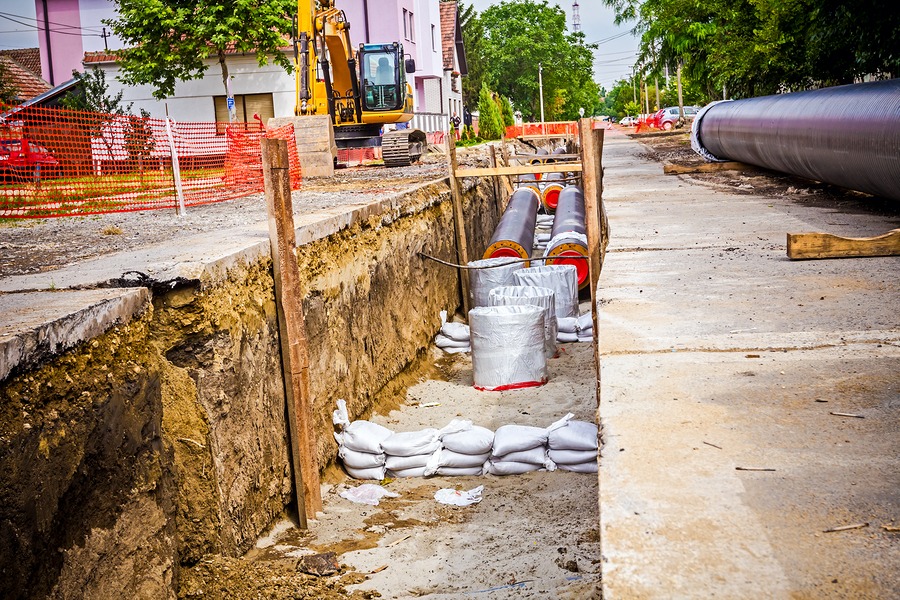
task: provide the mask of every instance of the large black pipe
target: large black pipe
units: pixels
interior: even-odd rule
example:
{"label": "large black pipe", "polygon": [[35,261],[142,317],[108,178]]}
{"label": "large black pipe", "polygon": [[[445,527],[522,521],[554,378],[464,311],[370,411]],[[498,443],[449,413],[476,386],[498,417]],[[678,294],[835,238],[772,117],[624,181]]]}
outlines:
{"label": "large black pipe", "polygon": [[537,213],[540,202],[540,194],[529,187],[518,188],[511,196],[507,206],[484,253],[483,258],[529,258],[532,252]]}
{"label": "large black pipe", "polygon": [[698,152],[711,154],[713,159],[738,161],[900,201],[900,79],[895,79],[718,103],[710,106],[694,120],[691,143]]}

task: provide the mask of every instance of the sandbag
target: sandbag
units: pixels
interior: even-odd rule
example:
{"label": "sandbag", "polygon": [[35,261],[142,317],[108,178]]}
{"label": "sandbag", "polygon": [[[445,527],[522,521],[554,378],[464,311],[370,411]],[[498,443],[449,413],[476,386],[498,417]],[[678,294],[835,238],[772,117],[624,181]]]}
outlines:
{"label": "sandbag", "polygon": [[345,465],[355,469],[363,469],[384,466],[386,457],[383,453],[374,454],[374,453],[356,451],[344,446],[340,446],[339,451],[339,455]]}
{"label": "sandbag", "polygon": [[433,454],[421,454],[409,456],[399,456],[387,455],[385,463],[386,468],[393,472],[416,468],[425,467]]}
{"label": "sandbag", "polygon": [[382,480],[385,478],[386,470],[384,466],[365,469],[355,469],[344,464],[344,466],[346,473],[355,479],[366,480]]}
{"label": "sandbag", "polygon": [[333,423],[343,430],[339,433],[334,433],[334,437],[339,445],[356,451],[377,454],[382,453],[381,442],[394,433],[390,429],[369,421],[361,420],[350,422],[345,400],[339,399],[336,403],[338,408],[333,413]]}
{"label": "sandbag", "polygon": [[452,340],[468,342],[470,337],[469,327],[466,323],[448,322],[447,319],[447,311],[440,311],[441,323],[442,323],[440,331],[442,335]]}
{"label": "sandbag", "polygon": [[483,465],[490,457],[490,452],[478,455],[474,455],[458,453],[444,448],[439,452],[438,467],[469,468]]}
{"label": "sandbag", "polygon": [[584,334],[580,333],[577,337],[577,341],[579,342],[588,343],[593,342],[593,338],[594,339],[592,334]]}
{"label": "sandbag", "polygon": [[488,268],[469,269],[467,270],[470,281],[469,292],[471,307],[489,306],[489,291],[496,287],[513,284],[513,274],[523,269],[523,262],[513,262],[508,258],[490,258],[468,262],[467,265],[471,267],[492,267]]}
{"label": "sandbag", "polygon": [[470,345],[468,338],[464,340],[456,340],[440,333],[435,336],[435,345],[443,349],[450,348],[460,348],[469,347]]}
{"label": "sandbag", "polygon": [[590,311],[580,316],[579,315],[577,319],[578,329],[581,330],[593,329],[593,317]]}
{"label": "sandbag", "polygon": [[556,342],[557,328],[554,297],[556,292],[549,288],[529,286],[501,286],[490,290],[489,301],[491,306],[534,305],[544,309],[544,332],[545,352],[548,358],[556,355]]}
{"label": "sandbag", "polygon": [[442,467],[438,468],[436,475],[443,476],[481,476],[483,473],[483,465],[472,467]]}
{"label": "sandbag", "polygon": [[444,448],[457,453],[471,455],[479,455],[490,452],[493,444],[494,434],[490,429],[474,425],[471,429],[450,434],[444,435],[442,438]]}
{"label": "sandbag", "polygon": [[544,310],[539,307],[527,305],[523,306],[506,306],[476,307],[469,311],[469,319],[471,335],[474,388],[481,390],[504,390],[543,385],[547,380],[547,357],[545,353]]}
{"label": "sandbag", "polygon": [[573,420],[569,420],[566,425],[553,430],[548,436],[548,445],[551,450],[591,450],[595,451],[598,447],[598,426],[594,423],[585,421]]}
{"label": "sandbag", "polygon": [[513,285],[547,287],[555,291],[555,309],[557,317],[578,317],[578,276],[576,267],[572,265],[542,265],[518,270],[513,273]]}
{"label": "sandbag", "polygon": [[438,430],[433,428],[427,428],[420,431],[404,432],[395,433],[390,436],[381,442],[381,447],[388,456],[402,457],[406,457],[425,454],[430,455],[440,448],[440,442],[438,438]]}
{"label": "sandbag", "polygon": [[557,335],[557,339],[558,343],[574,343],[579,341],[578,338],[579,337],[577,333],[568,333],[560,331]]}
{"label": "sandbag", "polygon": [[499,427],[495,433],[492,454],[496,456],[503,456],[515,452],[520,452],[542,447],[546,444],[548,437],[547,429],[531,426],[510,424]]}
{"label": "sandbag", "polygon": [[491,459],[496,461],[513,462],[518,462],[542,465],[543,466],[547,458],[546,446],[542,445],[537,447],[526,450],[513,452],[503,455],[496,455],[492,454]]}
{"label": "sandbag", "polygon": [[578,319],[574,317],[565,317],[563,318],[557,318],[557,324],[558,332],[563,333],[567,333],[578,334]]}
{"label": "sandbag", "polygon": [[471,346],[468,345],[463,347],[456,347],[442,348],[443,352],[450,354],[462,353],[466,353],[471,352]]}
{"label": "sandbag", "polygon": [[598,465],[596,459],[595,461],[576,464],[559,464],[558,467],[561,470],[579,473],[598,473]]}
{"label": "sandbag", "polygon": [[597,450],[551,450],[547,451],[550,459],[561,468],[564,465],[574,465],[592,461],[596,462],[597,458]]}
{"label": "sandbag", "polygon": [[419,477],[423,477],[425,473],[425,467],[418,467],[397,471],[389,471],[391,475],[398,478]]}
{"label": "sandbag", "polygon": [[494,475],[513,475],[526,473],[543,469],[541,465],[526,463],[521,463],[509,461],[492,461],[485,464],[485,472]]}

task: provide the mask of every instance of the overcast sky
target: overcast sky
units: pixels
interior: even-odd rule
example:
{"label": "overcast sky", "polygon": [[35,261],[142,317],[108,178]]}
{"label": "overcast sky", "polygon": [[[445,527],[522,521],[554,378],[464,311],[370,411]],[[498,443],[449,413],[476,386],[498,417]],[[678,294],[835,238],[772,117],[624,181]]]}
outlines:
{"label": "overcast sky", "polygon": [[[638,40],[629,33],[630,26],[616,26],[613,21],[613,12],[598,0],[580,0],[579,9],[582,30],[588,42],[598,42],[599,47],[594,56],[594,67],[595,79],[609,91],[617,80],[625,78],[630,74],[638,46]],[[33,0],[0,0],[0,49],[37,47],[38,41]],[[559,5],[567,13],[567,25],[572,29],[572,0],[549,0],[549,4]],[[472,4],[479,13],[496,2],[492,0],[461,0],[463,4]]]}

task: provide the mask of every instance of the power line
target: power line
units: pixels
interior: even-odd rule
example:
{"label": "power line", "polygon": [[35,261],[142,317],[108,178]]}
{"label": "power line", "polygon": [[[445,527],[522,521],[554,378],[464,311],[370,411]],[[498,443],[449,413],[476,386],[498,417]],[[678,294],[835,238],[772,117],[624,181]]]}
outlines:
{"label": "power line", "polygon": [[600,44],[615,40],[628,35],[631,35],[632,33],[629,29],[628,31],[622,32],[613,36],[592,42],[589,43],[593,44]]}
{"label": "power line", "polygon": [[[75,35],[83,37],[94,36],[102,36],[97,28],[77,27],[71,25],[49,21],[47,25],[53,25],[63,28],[67,30],[51,28],[49,32],[66,35]],[[0,18],[22,25],[30,30],[35,30],[40,32],[45,31],[43,22],[29,17],[8,13],[0,12]],[[16,19],[34,20],[36,24],[27,23]],[[79,33],[76,31],[86,31],[95,33]]]}

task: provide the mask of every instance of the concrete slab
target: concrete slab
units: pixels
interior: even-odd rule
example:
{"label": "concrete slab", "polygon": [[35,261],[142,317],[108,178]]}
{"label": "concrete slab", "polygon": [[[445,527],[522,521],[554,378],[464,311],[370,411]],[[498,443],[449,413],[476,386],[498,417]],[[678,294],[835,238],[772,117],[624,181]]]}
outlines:
{"label": "concrete slab", "polygon": [[[832,230],[843,235],[875,235],[897,227],[898,218],[808,206],[787,199],[728,193],[679,177],[662,175],[662,165],[641,159],[641,145],[621,136],[608,136],[604,145],[605,197],[612,237],[600,281],[602,377],[601,416],[606,434],[600,478],[604,598],[875,598],[900,596],[900,540],[882,527],[900,520],[900,330],[899,258],[790,262],[785,257],[786,231]],[[868,522],[860,529],[825,533],[826,528]],[[863,418],[836,416],[834,412],[856,414]]]}
{"label": "concrete slab", "polygon": [[0,381],[4,380],[16,369],[35,365],[48,358],[100,335],[117,325],[126,323],[146,310],[150,303],[150,291],[144,288],[130,288],[50,292],[36,292],[0,295],[0,314],[4,315],[0,323]]}

